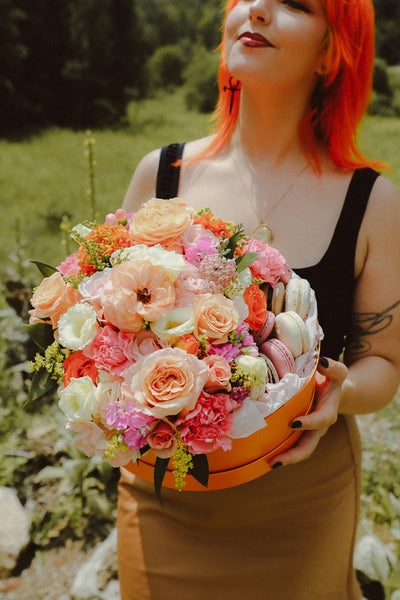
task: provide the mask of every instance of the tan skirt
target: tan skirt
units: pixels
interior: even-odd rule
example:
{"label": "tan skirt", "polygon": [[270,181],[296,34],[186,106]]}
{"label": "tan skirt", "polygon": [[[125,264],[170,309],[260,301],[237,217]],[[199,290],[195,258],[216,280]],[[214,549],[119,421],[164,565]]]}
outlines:
{"label": "tan skirt", "polygon": [[118,540],[119,572],[122,600],[361,600],[361,595],[353,570],[352,561],[358,516],[361,446],[355,419],[351,417],[341,417],[327,433],[310,459],[296,465],[281,468],[247,484],[226,490],[206,492],[189,492],[163,489],[164,511],[158,503],[152,485],[122,469],[118,510]]}

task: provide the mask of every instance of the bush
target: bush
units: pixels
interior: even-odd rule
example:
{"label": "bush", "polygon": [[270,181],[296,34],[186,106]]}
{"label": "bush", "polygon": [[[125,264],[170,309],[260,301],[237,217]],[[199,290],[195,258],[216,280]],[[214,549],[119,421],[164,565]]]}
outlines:
{"label": "bush", "polygon": [[202,113],[210,112],[214,109],[218,96],[217,78],[219,61],[219,57],[215,52],[209,51],[205,47],[200,47],[194,52],[194,57],[188,66],[185,72],[185,101],[189,110],[194,109]]}
{"label": "bush", "polygon": [[374,63],[373,84],[373,91],[371,107],[371,114],[390,117],[396,116],[397,112],[396,106],[394,102],[394,94],[386,61],[380,58],[376,58]]}
{"label": "bush", "polygon": [[148,66],[153,88],[163,87],[168,90],[183,83],[183,72],[186,65],[186,61],[184,53],[179,45],[165,45],[156,50],[149,60]]}

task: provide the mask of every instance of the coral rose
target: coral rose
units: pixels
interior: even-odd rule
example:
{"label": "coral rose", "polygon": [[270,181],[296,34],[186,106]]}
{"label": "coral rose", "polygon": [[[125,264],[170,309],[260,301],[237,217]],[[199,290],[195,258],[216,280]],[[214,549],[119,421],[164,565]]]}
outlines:
{"label": "coral rose", "polygon": [[49,277],[44,278],[35,292],[32,297],[31,302],[34,309],[30,311],[30,322],[33,323],[43,321],[49,319],[53,328],[56,329],[58,325],[58,321],[61,315],[65,313],[69,308],[79,302],[81,298],[80,293],[70,285],[66,284],[61,274],[57,271]]}
{"label": "coral rose", "polygon": [[178,348],[168,348],[154,352],[147,356],[125,371],[125,380],[121,386],[121,392],[124,400],[134,402],[139,410],[145,413],[161,419],[171,415],[185,414],[194,407],[207,379],[208,373],[207,365],[194,356],[189,354]]}
{"label": "coral rose", "polygon": [[92,379],[93,383],[96,383],[98,375],[98,370],[94,362],[82,353],[84,352],[80,350],[69,355],[65,360],[63,365],[64,369],[64,375],[63,382],[65,387],[68,386],[72,377],[77,378],[88,376]]}
{"label": "coral rose", "polygon": [[253,284],[246,288],[243,298],[247,305],[249,311],[249,315],[245,320],[253,330],[260,330],[265,321],[267,312],[267,305],[265,295],[258,285]]}
{"label": "coral rose", "polygon": [[233,302],[221,294],[205,294],[198,297],[195,307],[195,317],[194,315],[195,326],[194,333],[196,337],[205,335],[210,343],[217,344],[221,344],[228,341],[228,334],[236,329],[239,324],[239,316]]}
{"label": "coral rose", "polygon": [[181,235],[191,224],[191,216],[187,205],[183,199],[177,198],[166,200],[154,198],[144,204],[141,208],[135,215],[130,224],[129,232],[135,243],[150,246],[158,244],[167,249],[170,249],[178,242]]}
{"label": "coral rose", "polygon": [[230,391],[231,388],[230,379],[232,373],[229,365],[227,361],[223,356],[215,355],[205,356],[203,360],[208,366],[208,378],[205,386],[205,390],[210,393],[213,393],[222,390]]}
{"label": "coral rose", "polygon": [[142,327],[142,320],[154,321],[162,318],[172,309],[175,299],[174,286],[165,270],[145,260],[132,262],[128,261],[116,266],[111,269],[109,279],[102,292],[101,299],[105,317],[111,324],[123,331],[138,332]]}
{"label": "coral rose", "polygon": [[177,448],[177,441],[174,429],[171,424],[165,421],[154,421],[150,428],[150,431],[147,437],[147,443],[156,455],[160,458],[164,459],[169,458],[174,455]]}

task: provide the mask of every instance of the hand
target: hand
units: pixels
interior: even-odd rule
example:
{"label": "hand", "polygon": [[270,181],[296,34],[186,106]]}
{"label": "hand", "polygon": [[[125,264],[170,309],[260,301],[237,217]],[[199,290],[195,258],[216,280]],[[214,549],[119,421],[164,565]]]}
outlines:
{"label": "hand", "polygon": [[294,447],[274,457],[270,463],[271,469],[280,466],[284,466],[302,461],[311,456],[318,444],[321,438],[337,420],[342,385],[347,375],[347,367],[342,363],[331,359],[321,358],[318,367],[316,375],[315,408],[310,414],[296,418],[291,427],[296,430],[305,431]]}

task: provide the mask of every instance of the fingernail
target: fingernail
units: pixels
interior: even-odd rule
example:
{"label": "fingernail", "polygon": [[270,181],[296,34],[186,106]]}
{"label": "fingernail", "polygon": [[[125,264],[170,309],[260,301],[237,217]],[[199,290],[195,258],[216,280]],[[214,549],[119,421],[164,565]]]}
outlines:
{"label": "fingernail", "polygon": [[277,462],[272,465],[271,464],[271,469],[276,469],[282,466],[283,464],[283,463],[279,461]]}
{"label": "fingernail", "polygon": [[320,357],[319,361],[322,367],[324,368],[328,368],[329,366],[329,361],[328,359],[324,357]]}
{"label": "fingernail", "polygon": [[294,420],[296,421],[292,422],[291,427],[293,429],[300,429],[302,426],[302,421],[298,420]]}

